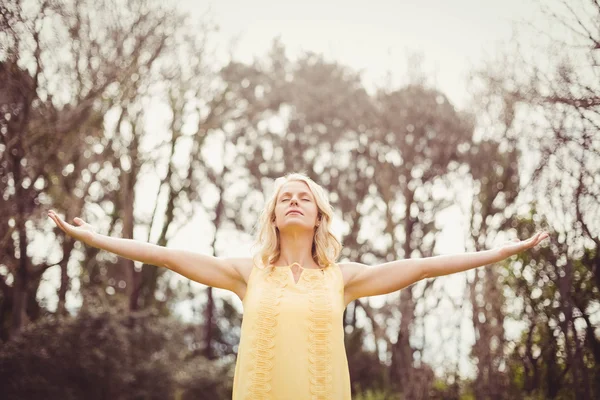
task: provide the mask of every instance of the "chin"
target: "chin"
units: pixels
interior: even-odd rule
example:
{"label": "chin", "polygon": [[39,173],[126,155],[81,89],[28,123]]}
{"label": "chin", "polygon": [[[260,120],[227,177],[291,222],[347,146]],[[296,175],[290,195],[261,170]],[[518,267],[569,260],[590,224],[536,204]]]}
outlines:
{"label": "chin", "polygon": [[296,229],[300,228],[306,230],[310,230],[314,229],[310,226],[305,224],[299,223],[289,223],[282,227],[283,230],[292,229]]}

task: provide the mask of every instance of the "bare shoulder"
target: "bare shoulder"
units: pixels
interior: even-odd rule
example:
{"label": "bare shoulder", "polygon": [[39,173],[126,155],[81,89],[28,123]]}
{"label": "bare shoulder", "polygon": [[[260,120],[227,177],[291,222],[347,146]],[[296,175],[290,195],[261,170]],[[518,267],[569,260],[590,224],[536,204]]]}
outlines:
{"label": "bare shoulder", "polygon": [[354,262],[344,262],[342,263],[338,263],[343,277],[344,285],[345,286],[355,278],[357,274],[358,274],[365,269],[369,267],[365,264]]}
{"label": "bare shoulder", "polygon": [[346,306],[352,301],[359,297],[354,294],[353,288],[357,279],[355,278],[358,276],[364,271],[369,268],[367,265],[361,263],[353,262],[345,262],[343,263],[338,263],[342,274],[344,287],[344,305]]}
{"label": "bare shoulder", "polygon": [[253,259],[250,257],[231,257],[226,259],[230,264],[239,274],[247,285],[253,266]]}

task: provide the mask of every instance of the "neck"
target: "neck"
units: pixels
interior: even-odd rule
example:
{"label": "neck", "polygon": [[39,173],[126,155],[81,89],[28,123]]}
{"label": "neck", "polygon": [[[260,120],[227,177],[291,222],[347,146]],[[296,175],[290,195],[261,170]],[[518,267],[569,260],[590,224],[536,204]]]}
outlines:
{"label": "neck", "polygon": [[300,232],[286,233],[280,232],[280,254],[278,259],[273,263],[281,266],[283,265],[287,266],[296,263],[300,264],[303,267],[311,268],[312,267],[319,267],[315,261],[313,260],[311,251],[314,238],[313,232]]}

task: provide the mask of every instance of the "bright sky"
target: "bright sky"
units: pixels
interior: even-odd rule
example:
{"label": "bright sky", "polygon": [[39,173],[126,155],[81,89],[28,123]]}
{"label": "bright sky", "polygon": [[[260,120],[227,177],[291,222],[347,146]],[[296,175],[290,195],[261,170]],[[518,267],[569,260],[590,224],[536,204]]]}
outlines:
{"label": "bright sky", "polygon": [[[220,0],[211,2],[210,13],[220,27],[224,46],[229,39],[239,37],[234,53],[241,59],[248,61],[265,53],[275,37],[280,36],[291,56],[300,51],[314,51],[341,62],[357,70],[363,70],[366,85],[383,82],[388,71],[392,73],[393,84],[401,84],[406,81],[407,55],[420,52],[424,58],[426,71],[457,106],[462,106],[466,98],[464,78],[472,66],[477,64],[487,52],[493,54],[498,44],[511,39],[513,23],[531,19],[537,7],[531,1],[515,0],[439,0],[429,1],[385,0],[355,1],[339,0],[310,0],[300,1],[278,0]],[[182,7],[198,16],[207,11],[206,3],[193,0],[182,0]]]}

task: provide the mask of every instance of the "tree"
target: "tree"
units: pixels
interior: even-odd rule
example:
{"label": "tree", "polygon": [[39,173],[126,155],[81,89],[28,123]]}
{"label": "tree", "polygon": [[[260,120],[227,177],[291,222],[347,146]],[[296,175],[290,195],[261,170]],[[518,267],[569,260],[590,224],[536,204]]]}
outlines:
{"label": "tree", "polygon": [[[492,246],[498,236],[514,230],[515,222],[516,203],[521,189],[519,178],[522,174],[520,164],[524,154],[517,146],[513,133],[518,129],[515,125],[515,102],[508,98],[487,97],[485,89],[480,92],[475,87],[472,109],[478,118],[477,129],[478,137],[464,154],[465,163],[469,165],[469,172],[472,178],[473,199],[468,203],[470,210],[463,211],[469,218],[469,244],[472,251],[479,251]],[[477,398],[501,399],[507,396],[508,379],[505,368],[506,360],[505,352],[506,344],[504,325],[506,302],[503,290],[503,274],[499,265],[494,265],[474,271],[472,280],[468,284],[472,320],[475,331],[475,341],[471,353],[473,360],[478,365],[473,391]],[[477,87],[476,79],[471,83]]]}
{"label": "tree", "polygon": [[[2,143],[0,163],[3,177],[1,189],[7,200],[2,206],[3,215],[15,216],[2,220],[1,245],[9,275],[0,277],[4,311],[10,306],[10,331],[15,335],[29,319],[36,318],[35,295],[42,273],[56,264],[61,268],[61,287],[59,291],[59,308],[64,314],[65,298],[69,282],[66,266],[75,245],[67,239],[62,245],[63,259],[58,262],[39,261],[32,253],[31,233],[44,219],[41,203],[48,204],[47,192],[52,200],[63,205],[69,218],[81,213],[89,190],[95,180],[100,153],[108,149],[101,157],[109,161],[112,144],[111,140],[102,141],[104,115],[115,100],[135,87],[134,77],[144,75],[163,48],[173,20],[169,12],[141,1],[128,2],[125,8],[113,7],[109,1],[103,3],[83,2],[43,2],[35,7],[22,8],[20,2],[9,2],[1,16],[3,26],[9,27],[1,39],[7,55],[2,61],[2,86],[12,88],[1,97],[2,119],[0,123]],[[60,54],[73,62],[63,64],[55,55]],[[107,18],[92,18],[97,14]],[[7,331],[1,337],[8,338]]]}
{"label": "tree", "polygon": [[[460,148],[471,141],[473,127],[470,118],[457,112],[444,95],[438,91],[420,84],[407,86],[398,90],[380,93],[377,100],[380,113],[380,124],[369,144],[368,154],[373,154],[375,183],[385,206],[385,234],[390,244],[386,260],[399,258],[428,257],[433,255],[436,241],[435,215],[449,205],[449,199],[434,194],[434,186],[444,182],[444,176],[458,167],[461,161]],[[415,286],[401,290],[399,306],[401,321],[392,351],[391,374],[400,385],[406,398],[426,398],[431,382],[419,380],[427,374],[417,374],[418,363],[415,359],[415,353],[422,357],[423,349],[415,349],[410,337],[415,326],[415,301],[413,291]],[[435,279],[424,282],[422,297],[426,296]],[[397,214],[395,210],[400,207],[402,211]]]}
{"label": "tree", "polygon": [[[523,390],[538,396],[553,398],[570,395],[584,399],[597,397],[598,365],[598,334],[592,327],[590,317],[594,304],[599,297],[599,262],[600,227],[597,223],[600,209],[600,188],[594,178],[600,173],[600,148],[596,139],[600,106],[597,99],[600,88],[595,77],[599,59],[599,38],[595,22],[600,16],[600,6],[594,2],[579,2],[577,7],[571,2],[557,1],[543,5],[542,12],[558,28],[551,32],[538,30],[546,43],[535,43],[534,51],[514,51],[511,56],[503,55],[489,63],[478,75],[492,104],[506,104],[510,106],[504,109],[504,117],[514,118],[516,128],[506,135],[529,156],[520,194],[531,204],[530,216],[521,216],[516,228],[519,236],[533,232],[537,227],[546,225],[556,233],[556,239],[548,249],[516,261],[505,288],[515,292],[515,296],[524,299],[524,310],[518,309],[514,318],[527,321],[527,329],[510,354],[510,372],[515,390]],[[538,49],[550,56],[545,65],[538,62]]]}

